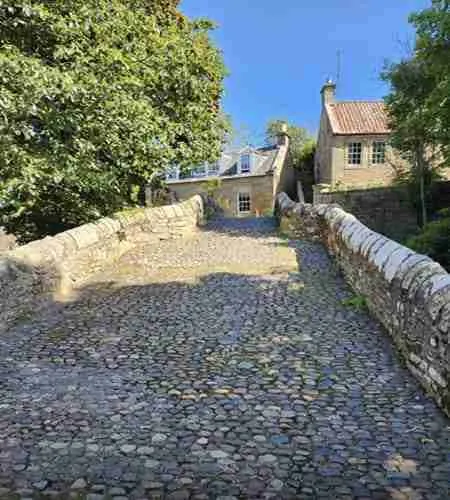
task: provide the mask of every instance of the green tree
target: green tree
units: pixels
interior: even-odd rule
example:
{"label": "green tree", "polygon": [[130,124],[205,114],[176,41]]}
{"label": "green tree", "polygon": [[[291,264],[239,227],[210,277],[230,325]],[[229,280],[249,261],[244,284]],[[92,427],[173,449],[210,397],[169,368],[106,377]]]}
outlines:
{"label": "green tree", "polygon": [[420,225],[427,224],[427,199],[430,195],[432,182],[438,174],[440,163],[438,158],[439,144],[436,136],[432,131],[428,118],[427,99],[433,84],[432,78],[428,78],[422,63],[414,59],[411,59],[389,66],[382,77],[389,82],[391,87],[391,93],[385,98],[392,132],[390,140],[393,147],[399,152],[401,158],[411,167],[405,169],[403,161],[398,165],[393,165],[397,168],[399,182],[409,185],[414,203],[418,205],[420,216]]}
{"label": "green tree", "polygon": [[290,144],[288,158],[289,165],[299,170],[301,170],[306,160],[307,162],[314,153],[316,143],[309,132],[305,128],[288,123],[286,120],[276,119],[268,122],[266,129],[266,143],[269,145],[274,143],[285,125],[287,125],[287,132],[290,140]]}
{"label": "green tree", "polygon": [[421,63],[426,73],[426,78],[432,81],[427,99],[427,113],[426,117],[431,131],[439,143],[443,161],[446,166],[450,166],[450,4],[449,0],[433,0],[431,7],[415,14],[411,15],[410,19],[417,31],[415,54],[415,59]]}
{"label": "green tree", "polygon": [[391,143],[411,166],[411,170],[402,170],[399,179],[408,183],[412,190],[414,202],[418,205],[420,216],[419,222],[422,226],[428,222],[427,203],[430,196],[432,182],[439,177],[441,168],[450,166],[450,17],[449,1],[433,0],[432,7],[409,17],[417,31],[415,50],[411,56],[396,64],[390,64],[381,77],[390,84],[390,94],[385,98],[392,131]]}
{"label": "green tree", "polygon": [[0,224],[25,240],[65,229],[138,202],[139,188],[175,162],[183,166],[218,157],[227,125],[219,108],[225,70],[220,52],[211,44],[208,31],[214,26],[207,20],[191,21],[177,11],[178,0],[4,0],[0,0],[0,210]]}
{"label": "green tree", "polygon": [[287,125],[287,132],[290,140],[287,161],[287,166],[294,168],[297,172],[297,179],[301,182],[304,195],[306,201],[312,202],[313,196],[314,174],[314,155],[316,147],[316,142],[305,128],[289,123],[284,120],[277,119],[269,121],[266,128],[266,143],[270,145],[274,143],[279,133],[281,132],[283,127]]}

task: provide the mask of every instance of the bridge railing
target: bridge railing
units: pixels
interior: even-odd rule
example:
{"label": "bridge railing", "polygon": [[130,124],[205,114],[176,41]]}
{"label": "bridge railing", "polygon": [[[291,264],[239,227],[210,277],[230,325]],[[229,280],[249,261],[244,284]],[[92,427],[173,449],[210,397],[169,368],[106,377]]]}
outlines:
{"label": "bridge railing", "polygon": [[280,193],[277,199],[278,212],[281,220],[281,229],[292,237],[322,242],[336,261],[347,281],[356,293],[364,297],[370,311],[386,328],[409,369],[450,416],[450,349],[449,338],[450,316],[450,275],[437,263],[427,256],[418,254],[406,247],[368,228],[355,217],[336,205],[314,205],[294,203],[285,193]]}
{"label": "bridge railing", "polygon": [[76,285],[113,262],[137,244],[157,242],[161,240],[182,237],[192,232],[203,222],[204,216],[203,199],[199,196],[195,196],[185,202],[168,206],[127,210],[110,217],[103,218],[95,222],[86,224],[54,236],[35,241],[2,254],[0,260],[0,332],[16,322],[32,313],[49,301],[65,300]]}

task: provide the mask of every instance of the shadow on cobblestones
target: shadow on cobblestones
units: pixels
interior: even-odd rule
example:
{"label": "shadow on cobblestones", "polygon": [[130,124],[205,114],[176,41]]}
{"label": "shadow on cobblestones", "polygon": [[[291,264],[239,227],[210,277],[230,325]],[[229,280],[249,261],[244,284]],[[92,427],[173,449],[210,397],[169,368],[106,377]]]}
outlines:
{"label": "shadow on cobblestones", "polygon": [[[300,261],[300,271],[278,271],[205,273],[194,269],[170,281],[152,282],[152,273],[123,279],[98,281],[82,288],[72,303],[55,305],[39,313],[32,322],[17,325],[2,337],[0,347],[0,498],[51,497],[68,498],[71,492],[89,500],[160,498],[179,499],[224,498],[340,498],[444,499],[449,497],[450,437],[448,421],[396,359],[389,341],[377,323],[363,313],[341,305],[350,293],[319,245],[290,242]],[[270,250],[275,242],[260,240]],[[137,253],[142,260],[149,249]],[[257,247],[258,256],[268,250]]]}

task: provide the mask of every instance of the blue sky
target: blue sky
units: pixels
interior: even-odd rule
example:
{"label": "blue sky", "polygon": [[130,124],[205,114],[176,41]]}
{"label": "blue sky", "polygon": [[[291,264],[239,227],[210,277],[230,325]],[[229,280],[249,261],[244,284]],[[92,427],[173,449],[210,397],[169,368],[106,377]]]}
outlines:
{"label": "blue sky", "polygon": [[240,129],[244,125],[251,131],[253,142],[261,142],[266,122],[272,118],[283,118],[306,127],[312,132],[317,132],[320,111],[320,88],[328,76],[335,77],[337,72],[337,50],[341,51],[341,75],[337,92],[338,99],[380,99],[386,92],[386,86],[378,79],[385,60],[396,60],[406,53],[405,42],[413,42],[413,31],[407,21],[409,13],[429,6],[432,0],[278,0],[182,0],[181,10],[190,17],[208,17],[220,26],[211,35],[223,53],[230,75],[226,80],[225,111],[231,115],[235,126]]}

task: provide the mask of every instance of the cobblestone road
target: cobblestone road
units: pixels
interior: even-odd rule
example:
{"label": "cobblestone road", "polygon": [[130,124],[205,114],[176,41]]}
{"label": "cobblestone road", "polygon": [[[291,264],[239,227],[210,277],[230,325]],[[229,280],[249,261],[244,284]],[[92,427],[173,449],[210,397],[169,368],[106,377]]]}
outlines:
{"label": "cobblestone road", "polygon": [[73,302],[41,311],[31,323],[18,325],[0,340],[0,498],[153,499],[276,499],[313,498],[446,499],[450,497],[450,424],[396,359],[389,340],[375,321],[341,302],[351,295],[321,247],[278,239],[270,220],[217,222],[192,238],[139,248],[80,290]]}

